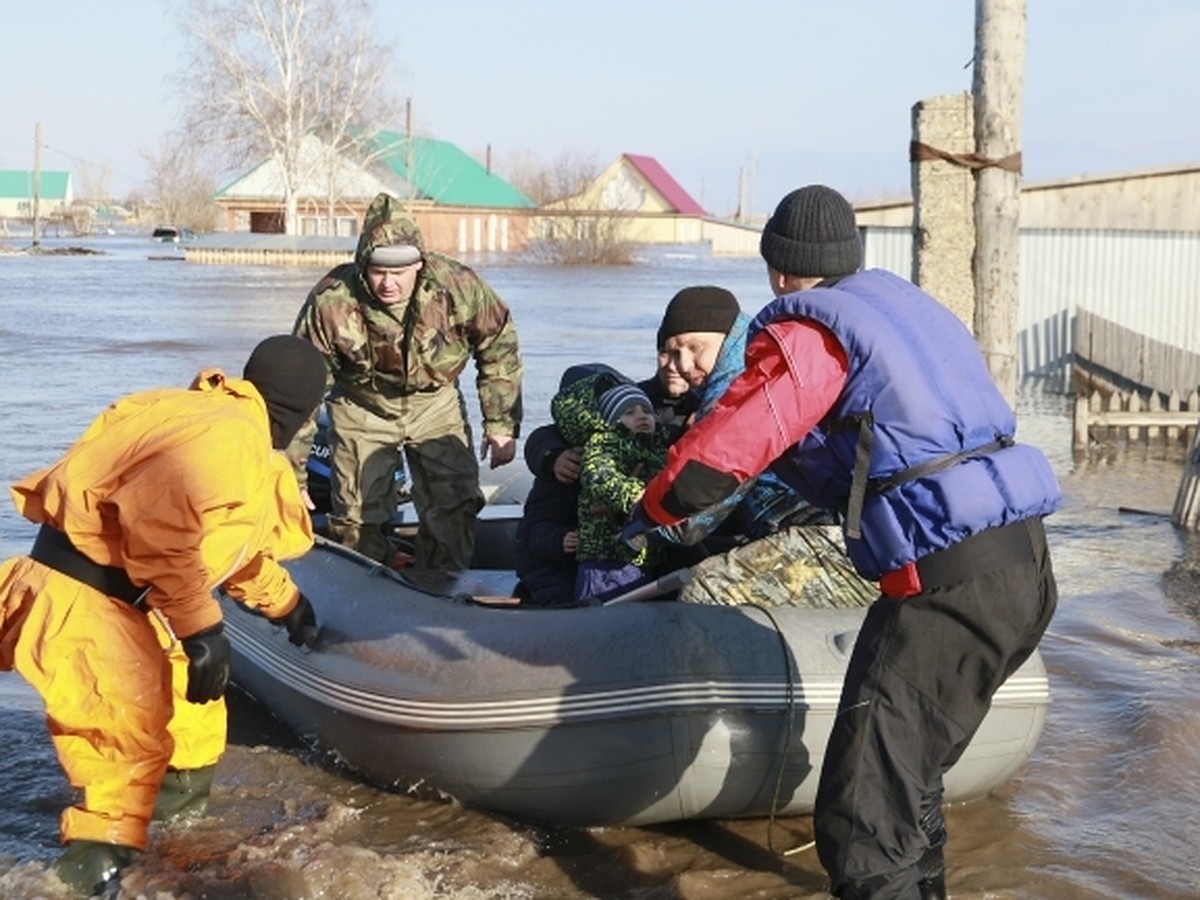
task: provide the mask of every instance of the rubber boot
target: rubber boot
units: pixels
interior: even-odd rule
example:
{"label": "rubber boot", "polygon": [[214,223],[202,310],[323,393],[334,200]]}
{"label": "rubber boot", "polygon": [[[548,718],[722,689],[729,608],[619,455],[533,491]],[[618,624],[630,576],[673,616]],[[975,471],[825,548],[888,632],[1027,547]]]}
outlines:
{"label": "rubber boot", "polygon": [[120,873],[133,859],[134,849],[121,845],[87,840],[73,840],[67,842],[67,848],[55,865],[58,876],[68,887],[85,897],[103,893],[111,884],[119,880]]}
{"label": "rubber boot", "polygon": [[946,900],[947,896],[945,884],[944,853],[941,846],[931,848],[924,853],[918,864],[920,875],[918,883],[920,900]]}
{"label": "rubber boot", "polygon": [[152,817],[153,821],[168,822],[187,817],[200,817],[206,812],[216,764],[206,767],[184,770],[168,769],[159,788]]}

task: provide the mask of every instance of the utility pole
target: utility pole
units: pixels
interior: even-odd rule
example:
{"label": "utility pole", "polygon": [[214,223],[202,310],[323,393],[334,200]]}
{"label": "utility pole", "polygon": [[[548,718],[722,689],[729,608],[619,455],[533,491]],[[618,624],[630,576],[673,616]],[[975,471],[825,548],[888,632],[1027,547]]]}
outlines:
{"label": "utility pole", "polygon": [[414,174],[413,169],[414,163],[413,126],[412,101],[411,96],[406,99],[405,112],[406,148],[405,164],[406,170],[407,201],[411,204],[415,195],[414,190]]}
{"label": "utility pole", "polygon": [[976,0],[976,39],[973,84],[976,153],[988,163],[976,171],[975,215],[976,243],[972,266],[975,295],[975,333],[994,381],[1011,405],[1015,405],[1017,389],[1016,368],[1016,338],[1019,295],[1019,233],[1021,120],[1026,23],[1026,0]]}
{"label": "utility pole", "polygon": [[41,137],[41,125],[39,121],[35,124],[34,147],[34,164],[31,187],[32,199],[32,246],[37,249],[40,244],[40,149],[42,144]]}
{"label": "utility pole", "polygon": [[753,222],[754,216],[754,210],[756,199],[757,167],[754,151],[750,155],[748,184],[746,206],[745,210],[746,216],[746,221]]}

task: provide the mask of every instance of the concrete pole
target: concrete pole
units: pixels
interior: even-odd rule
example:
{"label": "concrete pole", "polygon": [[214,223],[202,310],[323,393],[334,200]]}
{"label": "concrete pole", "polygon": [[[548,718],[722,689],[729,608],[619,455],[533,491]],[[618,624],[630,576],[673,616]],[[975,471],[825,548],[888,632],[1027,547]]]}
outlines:
{"label": "concrete pole", "polygon": [[993,163],[977,170],[975,203],[976,245],[973,266],[975,293],[975,332],[993,378],[1010,404],[1015,404],[1017,389],[1016,366],[1016,340],[1018,303],[1020,163],[1021,132],[1020,128],[1025,48],[1026,0],[976,0],[976,40],[974,80],[976,152]]}
{"label": "concrete pole", "polygon": [[974,329],[975,298],[972,261],[975,244],[974,210],[975,182],[972,169],[955,160],[969,158],[974,150],[974,115],[971,94],[965,93],[930,98],[915,104],[912,110],[912,130],[918,146],[938,148],[946,153],[941,157],[913,153],[911,180],[914,203],[913,226],[912,281],[952,310],[968,328]]}

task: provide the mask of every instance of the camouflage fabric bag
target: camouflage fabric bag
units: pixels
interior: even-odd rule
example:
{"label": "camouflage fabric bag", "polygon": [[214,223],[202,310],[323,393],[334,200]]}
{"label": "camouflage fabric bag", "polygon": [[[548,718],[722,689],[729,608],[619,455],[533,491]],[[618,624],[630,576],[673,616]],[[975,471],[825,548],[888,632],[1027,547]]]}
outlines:
{"label": "camouflage fabric bag", "polygon": [[879,597],[878,585],[860,578],[847,556],[840,525],[808,525],[784,529],[726,552],[706,558],[694,567],[692,581],[681,591],[680,600],[715,605],[756,604],[766,606],[792,606],[810,608],[843,608],[866,607]]}

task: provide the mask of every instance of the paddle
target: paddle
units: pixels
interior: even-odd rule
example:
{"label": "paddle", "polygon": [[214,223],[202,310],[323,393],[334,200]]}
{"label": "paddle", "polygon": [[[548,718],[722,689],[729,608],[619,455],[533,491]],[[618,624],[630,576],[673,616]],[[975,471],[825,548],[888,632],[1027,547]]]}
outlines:
{"label": "paddle", "polygon": [[692,569],[685,568],[671,572],[652,581],[605,601],[602,605],[609,606],[624,603],[641,601],[654,598],[681,588],[690,583],[693,576]]}

